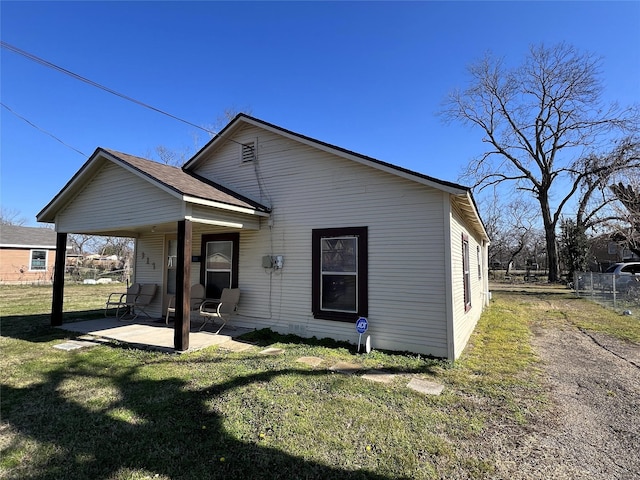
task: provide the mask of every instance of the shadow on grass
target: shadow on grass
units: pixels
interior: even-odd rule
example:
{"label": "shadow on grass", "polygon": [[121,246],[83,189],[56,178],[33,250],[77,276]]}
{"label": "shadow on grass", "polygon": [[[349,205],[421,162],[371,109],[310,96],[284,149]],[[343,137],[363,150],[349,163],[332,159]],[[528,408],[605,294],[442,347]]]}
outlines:
{"label": "shadow on grass", "polygon": [[492,293],[499,296],[528,296],[544,298],[563,298],[573,299],[578,298],[572,290],[542,290],[538,291],[529,289],[520,289],[514,286],[513,288],[507,289],[493,290]]}
{"label": "shadow on grass", "polygon": [[[23,315],[3,316],[1,320],[1,334],[6,337],[38,343],[67,338],[74,333],[51,326],[51,314],[35,314],[33,315]],[[63,323],[70,323],[93,319],[104,318],[104,310],[88,310],[82,311],[65,312],[63,315]]]}
{"label": "shadow on grass", "polygon": [[[275,332],[270,329],[266,328],[241,335],[238,340],[248,342],[260,347],[267,347],[276,344],[304,345],[312,347],[341,348],[352,354],[365,353],[364,346],[361,346],[359,353],[357,345],[344,341],[339,341],[329,338],[323,338],[319,339],[316,337],[306,338],[291,334],[286,335]],[[379,352],[391,355],[402,356],[414,359],[419,358],[440,366],[445,366],[449,363],[442,359],[428,355],[417,354],[412,352],[392,351],[381,349],[375,349]]]}
{"label": "shadow on grass", "polygon": [[[277,376],[293,373],[307,376],[326,375],[320,371],[289,369],[238,376],[219,384],[194,391],[187,378],[167,378],[160,380],[143,379],[138,367],[110,368],[108,359],[88,361],[84,356],[78,355],[57,368],[47,371],[41,383],[22,388],[2,384],[2,404],[3,422],[20,435],[1,451],[4,465],[15,463],[8,478],[39,479],[99,479],[130,478],[131,474],[156,475],[174,479],[244,479],[259,478],[282,479],[300,478],[311,479],[367,479],[382,480],[390,478],[368,470],[343,469],[294,456],[261,443],[259,439],[236,439],[226,432],[220,414],[206,406],[224,400],[229,391],[254,383],[269,382]],[[86,378],[87,390],[82,405],[76,400],[66,399],[64,393],[69,381],[81,381]],[[97,379],[118,390],[115,395],[97,395],[94,404],[91,389]],[[37,454],[30,453],[23,465],[20,457],[25,437],[41,443]]]}

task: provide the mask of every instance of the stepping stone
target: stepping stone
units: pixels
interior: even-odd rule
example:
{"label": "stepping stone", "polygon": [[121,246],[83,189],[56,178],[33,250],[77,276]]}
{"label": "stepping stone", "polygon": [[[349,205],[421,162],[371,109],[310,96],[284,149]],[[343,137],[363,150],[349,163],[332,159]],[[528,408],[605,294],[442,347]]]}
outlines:
{"label": "stepping stone", "polygon": [[254,347],[254,345],[242,342],[234,341],[235,340],[230,340],[220,345],[220,348],[234,352],[240,352],[248,350]]}
{"label": "stepping stone", "polygon": [[444,388],[444,386],[436,382],[415,378],[408,383],[407,387],[415,391],[428,395],[440,395]]}
{"label": "stepping stone", "polygon": [[354,374],[362,370],[362,365],[345,362],[338,362],[338,363],[329,368],[329,370],[334,371],[345,374]]}
{"label": "stepping stone", "polygon": [[371,370],[362,375],[362,378],[370,380],[379,383],[389,384],[393,382],[399,375],[389,373],[389,372],[382,370]]}
{"label": "stepping stone", "polygon": [[96,346],[96,343],[87,341],[69,341],[54,346],[54,348],[61,350],[68,351],[75,350],[87,347]]}
{"label": "stepping stone", "polygon": [[259,352],[262,355],[268,355],[273,356],[283,354],[284,350],[280,348],[279,348],[270,347],[266,349]]}
{"label": "stepping stone", "polygon": [[303,363],[307,365],[312,367],[316,367],[321,364],[324,360],[323,358],[311,356],[306,356],[308,357],[301,357],[296,360],[298,362]]}

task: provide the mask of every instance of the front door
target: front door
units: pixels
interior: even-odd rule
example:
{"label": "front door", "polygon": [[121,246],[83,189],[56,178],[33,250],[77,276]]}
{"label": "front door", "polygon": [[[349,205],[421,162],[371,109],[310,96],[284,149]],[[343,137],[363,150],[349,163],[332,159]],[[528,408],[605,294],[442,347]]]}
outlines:
{"label": "front door", "polygon": [[204,255],[201,271],[201,280],[205,287],[207,298],[220,299],[223,288],[237,288],[238,284],[238,264],[239,234],[229,234],[203,235],[202,240],[202,251]]}

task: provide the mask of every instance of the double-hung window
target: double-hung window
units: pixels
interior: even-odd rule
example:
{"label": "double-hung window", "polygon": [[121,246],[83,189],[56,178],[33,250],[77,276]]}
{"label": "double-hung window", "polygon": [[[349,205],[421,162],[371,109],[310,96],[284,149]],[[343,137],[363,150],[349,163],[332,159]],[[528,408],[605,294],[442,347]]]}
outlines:
{"label": "double-hung window", "polygon": [[313,277],[312,286],[312,309],[315,318],[343,321],[355,321],[358,317],[367,315],[368,306],[367,251],[367,227],[346,227],[348,228],[316,229],[312,231],[312,273]]}
{"label": "double-hung window", "polygon": [[463,277],[464,299],[465,311],[471,310],[471,283],[470,264],[469,243],[469,239],[467,235],[463,234],[462,239],[462,257]]}
{"label": "double-hung window", "polygon": [[30,265],[29,270],[35,271],[39,271],[46,270],[47,260],[47,250],[31,250],[30,261]]}

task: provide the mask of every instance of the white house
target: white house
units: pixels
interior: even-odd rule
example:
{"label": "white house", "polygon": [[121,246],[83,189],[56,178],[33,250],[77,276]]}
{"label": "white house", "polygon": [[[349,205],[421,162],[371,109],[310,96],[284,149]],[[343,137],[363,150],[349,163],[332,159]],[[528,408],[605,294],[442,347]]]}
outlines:
{"label": "white house", "polygon": [[[234,324],[254,328],[270,328],[277,332],[357,342],[355,323],[360,316],[368,319],[372,347],[414,352],[452,359],[459,357],[488,299],[487,250],[489,240],[469,188],[414,172],[310,138],[241,113],[180,169],[99,147],[84,165],[37,216],[38,221],[54,223],[61,246],[69,233],[129,236],[136,238],[135,282],[158,284],[159,292],[148,311],[162,318],[169,296],[176,294],[175,349],[188,350],[190,325],[188,299],[191,284],[203,283],[209,297],[216,297],[224,286],[239,286],[242,296]],[[62,277],[55,280],[52,324],[62,324]]]}

